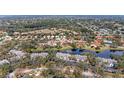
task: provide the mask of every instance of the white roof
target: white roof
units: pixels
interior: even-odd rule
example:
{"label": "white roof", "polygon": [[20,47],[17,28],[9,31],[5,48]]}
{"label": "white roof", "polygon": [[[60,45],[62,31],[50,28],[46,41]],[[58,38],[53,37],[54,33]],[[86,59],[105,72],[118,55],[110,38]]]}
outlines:
{"label": "white roof", "polygon": [[8,60],[4,59],[5,60],[0,60],[0,65],[7,64],[5,63],[10,63]]}

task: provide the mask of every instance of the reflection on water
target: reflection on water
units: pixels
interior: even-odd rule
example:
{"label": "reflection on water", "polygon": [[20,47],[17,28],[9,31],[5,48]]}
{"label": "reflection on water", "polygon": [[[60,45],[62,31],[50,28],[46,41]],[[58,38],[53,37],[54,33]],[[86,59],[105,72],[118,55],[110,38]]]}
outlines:
{"label": "reflection on water", "polygon": [[124,54],[124,51],[112,50],[105,50],[101,52],[97,51],[94,51],[82,49],[74,49],[70,50],[67,50],[63,52],[73,54],[78,54],[91,53],[97,56],[98,57],[106,58],[110,58],[110,55],[115,55],[120,56]]}

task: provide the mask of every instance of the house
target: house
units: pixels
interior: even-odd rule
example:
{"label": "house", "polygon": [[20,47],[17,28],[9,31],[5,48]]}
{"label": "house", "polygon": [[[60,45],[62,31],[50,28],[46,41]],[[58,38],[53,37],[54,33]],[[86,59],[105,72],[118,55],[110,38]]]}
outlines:
{"label": "house", "polygon": [[85,45],[86,43],[86,41],[80,40],[79,39],[76,43],[76,44],[77,47],[81,47]]}
{"label": "house", "polygon": [[103,42],[106,46],[110,47],[112,45],[112,41],[108,40],[103,40]]}
{"label": "house", "polygon": [[91,48],[99,49],[102,43],[102,40],[98,39],[97,40],[93,40],[95,41],[91,43]]}
{"label": "house", "polygon": [[57,46],[57,42],[53,40],[49,41],[46,43],[50,46]]}
{"label": "house", "polygon": [[19,36],[20,34],[20,32],[14,32],[13,35],[15,36]]}
{"label": "house", "polygon": [[5,58],[4,60],[0,60],[0,65],[7,64],[11,63],[7,60]]}
{"label": "house", "polygon": [[105,67],[110,68],[112,68],[117,62],[117,61],[113,59],[107,59],[98,57],[100,58],[97,59],[102,60],[99,62],[105,63]]}
{"label": "house", "polygon": [[12,40],[12,37],[7,35],[9,34],[6,32],[0,32],[0,44],[2,44],[8,41]]}
{"label": "house", "polygon": [[96,48],[99,47],[95,44],[91,44],[91,48]]}
{"label": "house", "polygon": [[11,38],[13,37],[7,36],[5,37],[5,41],[9,41],[13,39]]}
{"label": "house", "polygon": [[26,55],[25,54],[23,51],[16,50],[14,49],[12,50],[10,50],[9,54],[14,55],[20,58]]}

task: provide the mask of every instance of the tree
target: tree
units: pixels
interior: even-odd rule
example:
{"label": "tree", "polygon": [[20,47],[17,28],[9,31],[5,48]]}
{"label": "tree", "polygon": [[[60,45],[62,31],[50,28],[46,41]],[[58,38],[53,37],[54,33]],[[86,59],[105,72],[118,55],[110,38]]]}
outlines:
{"label": "tree", "polygon": [[20,59],[19,62],[20,65],[19,66],[20,68],[24,68],[31,65],[30,61],[30,57],[26,56],[26,57]]}
{"label": "tree", "polygon": [[39,67],[42,66],[40,65],[45,66],[45,64],[47,61],[47,59],[43,57],[36,57],[36,58],[31,60],[32,62],[32,67],[37,66],[35,67]]}
{"label": "tree", "polygon": [[77,48],[76,43],[74,41],[71,45],[72,48],[75,49]]}
{"label": "tree", "polygon": [[46,57],[48,61],[54,61],[56,58],[56,51],[50,49],[49,48],[48,53],[47,57]]}
{"label": "tree", "polygon": [[6,76],[9,72],[9,66],[10,68],[9,64],[5,64],[1,66],[0,69],[0,78],[5,78]]}
{"label": "tree", "polygon": [[95,55],[91,53],[87,53],[86,56],[87,54],[87,58],[89,62],[91,65],[91,66],[95,66],[97,62],[96,59]]}
{"label": "tree", "polygon": [[46,78],[63,78],[64,76],[60,70],[53,69],[50,69],[42,71],[42,76]]}
{"label": "tree", "polygon": [[48,68],[56,68],[56,62],[51,61],[49,62],[48,62],[44,65]]}
{"label": "tree", "polygon": [[31,41],[22,42],[20,47],[23,48],[21,49],[29,53],[32,52],[32,49],[36,49],[36,45],[37,45],[36,41],[31,40]]}

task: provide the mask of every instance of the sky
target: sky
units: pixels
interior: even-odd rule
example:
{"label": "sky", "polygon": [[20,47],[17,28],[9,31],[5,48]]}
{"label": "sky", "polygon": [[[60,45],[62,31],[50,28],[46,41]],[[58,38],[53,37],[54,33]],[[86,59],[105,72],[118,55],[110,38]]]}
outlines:
{"label": "sky", "polygon": [[83,15],[81,14],[94,15],[102,15],[109,14],[114,15],[112,14],[124,15],[124,0],[0,0],[0,14],[3,15],[12,15],[17,14],[15,15],[26,14],[44,14],[42,15],[46,14],[46,15],[50,14],[54,15],[58,14],[62,15],[69,14],[78,14]]}

